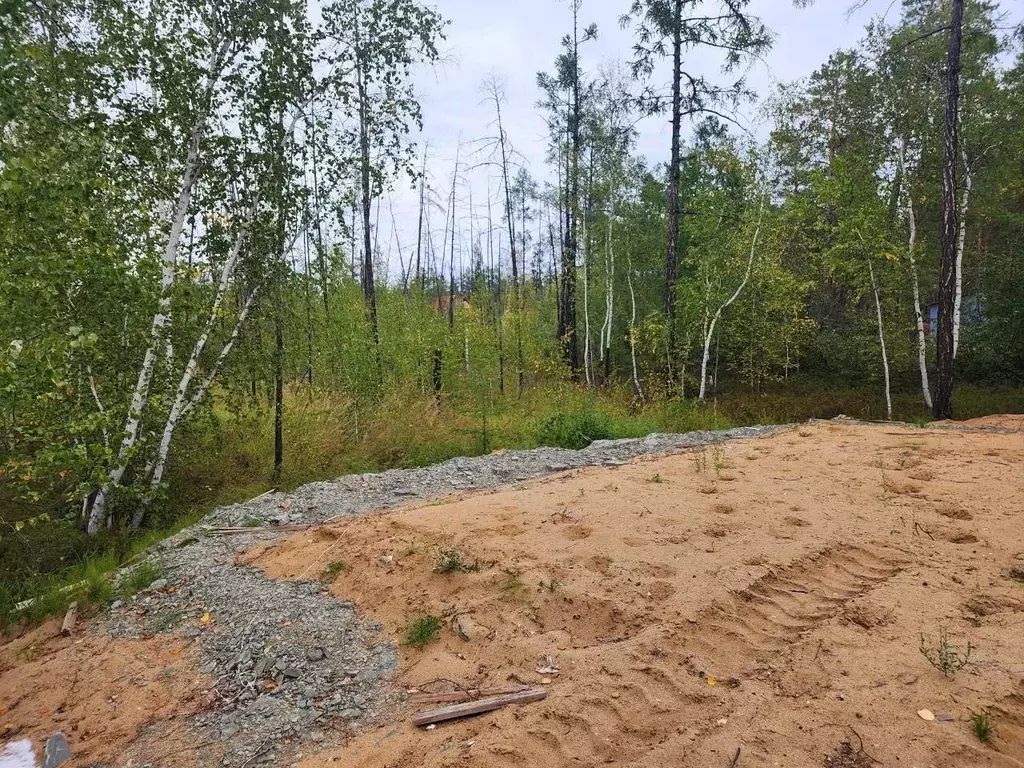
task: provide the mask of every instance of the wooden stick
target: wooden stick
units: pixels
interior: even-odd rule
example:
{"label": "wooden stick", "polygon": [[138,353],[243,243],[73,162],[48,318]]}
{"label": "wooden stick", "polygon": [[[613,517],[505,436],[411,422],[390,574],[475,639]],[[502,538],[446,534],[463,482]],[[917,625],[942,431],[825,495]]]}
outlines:
{"label": "wooden stick", "polygon": [[513,694],[528,690],[527,686],[515,686],[515,687],[475,689],[437,693],[419,693],[410,695],[409,702],[417,705],[422,704],[459,702],[476,700],[481,698]]}
{"label": "wooden stick", "polygon": [[425,726],[430,724],[482,713],[505,707],[510,704],[537,702],[547,697],[547,689],[533,688],[516,693],[446,706],[419,713],[413,717],[413,723],[418,726]]}
{"label": "wooden stick", "polygon": [[70,605],[63,620],[61,628],[61,634],[70,636],[74,631],[77,617],[78,607],[78,601],[73,601]]}

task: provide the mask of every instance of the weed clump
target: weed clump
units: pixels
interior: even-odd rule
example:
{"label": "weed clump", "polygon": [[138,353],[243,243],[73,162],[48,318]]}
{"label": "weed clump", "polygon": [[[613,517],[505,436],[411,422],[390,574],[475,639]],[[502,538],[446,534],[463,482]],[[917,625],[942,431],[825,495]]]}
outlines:
{"label": "weed clump", "polygon": [[465,560],[462,553],[458,549],[452,548],[442,548],[438,550],[435,566],[435,572],[442,574],[480,571],[480,564],[478,560],[475,560],[471,563]]}
{"label": "weed clump", "polygon": [[940,627],[938,642],[934,643],[928,635],[920,634],[920,652],[932,666],[939,670],[948,679],[953,679],[957,673],[968,665],[972,652],[976,649],[969,641],[963,651],[951,642],[945,629]]}
{"label": "weed clump", "polygon": [[422,648],[438,639],[442,623],[438,617],[431,615],[427,615],[408,621],[405,628],[402,645],[417,648]]}
{"label": "weed clump", "polygon": [[538,431],[538,442],[542,445],[578,450],[586,447],[596,440],[609,439],[613,436],[610,421],[605,415],[592,410],[578,412],[560,413],[549,418],[542,423]]}
{"label": "weed clump", "polygon": [[345,561],[339,560],[328,563],[321,571],[321,576],[324,581],[332,581],[341,573],[350,569],[350,565]]}
{"label": "weed clump", "polygon": [[985,744],[990,744],[994,728],[993,724],[990,717],[987,712],[983,712],[972,713],[970,720],[973,731],[979,740]]}

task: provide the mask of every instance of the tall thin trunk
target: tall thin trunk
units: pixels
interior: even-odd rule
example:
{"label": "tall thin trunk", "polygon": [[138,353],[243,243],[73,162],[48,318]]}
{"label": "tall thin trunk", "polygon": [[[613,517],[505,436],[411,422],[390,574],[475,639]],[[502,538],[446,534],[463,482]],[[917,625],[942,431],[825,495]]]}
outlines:
{"label": "tall thin trunk", "polygon": [[629,332],[630,352],[633,384],[635,393],[638,399],[643,400],[644,396],[643,390],[639,379],[636,356],[636,305],[635,294],[633,286],[633,272],[629,250],[627,233],[627,282],[630,293],[631,309]]}
{"label": "tall thin trunk", "polygon": [[960,84],[961,46],[964,6],[964,0],[953,0],[947,60],[945,104],[945,132],[943,150],[941,255],[938,310],[937,359],[937,379],[933,407],[933,417],[938,420],[952,418],[952,398],[954,382],[954,324],[956,269],[956,249],[958,232],[957,185],[958,116]]}
{"label": "tall thin trunk", "polygon": [[670,379],[673,359],[675,352],[675,330],[676,318],[678,253],[680,222],[680,208],[679,201],[681,178],[681,162],[680,143],[682,108],[681,82],[682,58],[682,10],[683,0],[673,0],[672,83],[671,127],[671,144],[669,169],[668,202],[665,308],[667,332],[667,348]]}
{"label": "tall thin trunk", "polygon": [[498,250],[496,255],[493,248],[493,226],[490,191],[490,179],[488,179],[487,208],[487,244],[489,265],[492,265],[492,275],[496,265],[495,296],[495,306],[494,315],[496,331],[499,372],[499,391],[504,394],[504,358],[502,320],[503,311],[502,307],[500,241]]}
{"label": "tall thin trunk", "polygon": [[890,383],[890,372],[886,346],[885,342],[883,320],[880,299],[871,260],[869,258],[868,263],[872,289],[876,307],[878,331],[884,376],[885,391],[887,410],[887,419],[892,421],[892,405]]}
{"label": "tall thin trunk", "polygon": [[[522,307],[519,266],[514,227],[515,222],[513,201],[510,185],[508,162],[508,150],[503,125],[501,109],[501,96],[496,83],[493,92],[499,135],[499,145],[501,156],[502,176],[505,200],[505,215],[509,238],[512,269],[514,323],[516,338],[516,384],[517,398],[521,397],[523,388],[524,364],[522,341],[521,314]],[[525,270],[525,250],[523,254]]]}
{"label": "tall thin trunk", "polygon": [[972,170],[965,150],[961,147],[961,153],[964,165],[964,190],[961,197],[958,224],[958,235],[956,253],[955,282],[953,320],[953,357],[956,358],[959,348],[959,341],[962,318],[962,304],[963,262],[967,225],[967,217],[973,182]]}
{"label": "tall thin trunk", "polygon": [[709,324],[704,339],[704,344],[701,368],[701,380],[698,399],[704,400],[706,392],[707,370],[711,342],[714,336],[716,325],[725,309],[729,307],[739,296],[746,285],[749,281],[755,256],[757,243],[761,227],[765,202],[766,198],[762,197],[757,223],[750,250],[744,278],[732,296],[719,307]]}
{"label": "tall thin trunk", "polygon": [[585,207],[581,232],[582,249],[583,285],[584,340],[584,372],[586,384],[589,389],[593,384],[591,366],[592,359],[591,350],[589,303],[589,264],[587,222],[586,208]]}
{"label": "tall thin trunk", "polygon": [[309,123],[311,135],[310,139],[311,143],[313,187],[313,205],[316,224],[316,238],[317,260],[320,286],[325,313],[325,327],[329,328],[330,308],[328,282],[328,274],[323,237],[320,201],[316,126],[315,103],[311,98]]}
{"label": "tall thin trunk", "polygon": [[421,294],[424,289],[424,279],[421,270],[421,251],[422,247],[424,219],[426,174],[425,172],[427,151],[429,144],[428,142],[424,147],[420,181],[417,238],[415,269],[415,280],[419,287]]}
{"label": "tall thin trunk", "polygon": [[919,280],[915,257],[917,234],[916,216],[913,201],[912,186],[906,169],[906,159],[907,141],[903,138],[899,155],[900,168],[904,178],[904,192],[906,196],[909,232],[907,249],[911,275],[914,307],[917,332],[918,359],[923,399],[929,410],[933,407],[927,367],[927,339],[924,328],[923,312],[921,306]]}
{"label": "tall thin trunk", "polygon": [[304,273],[303,277],[304,299],[306,315],[307,337],[307,367],[306,376],[310,391],[311,398],[314,380],[313,362],[314,358],[314,327],[312,313],[310,290],[310,279],[309,238],[307,229],[303,234]]}
{"label": "tall thin trunk", "polygon": [[283,310],[279,286],[275,302],[274,316],[275,338],[274,369],[275,382],[274,399],[275,412],[274,419],[274,460],[273,479],[275,483],[280,480],[283,466],[283,454],[284,448],[283,437],[284,415],[283,390],[284,380],[284,343],[282,314]]}
{"label": "tall thin trunk", "polygon": [[[371,245],[371,204],[372,196],[368,115],[367,95],[362,70],[363,65],[361,48],[362,42],[358,41],[355,68],[359,103],[358,108],[360,152],[360,173],[364,256],[362,272],[362,285],[368,316],[370,321],[375,348],[379,349],[379,333],[373,262],[373,251]],[[378,375],[380,373],[378,355]]]}
{"label": "tall thin trunk", "polygon": [[602,358],[604,362],[604,380],[606,384],[611,380],[611,342],[614,319],[614,282],[615,262],[612,231],[614,219],[614,202],[612,202],[612,209],[609,213],[606,236],[606,312],[602,350]]}

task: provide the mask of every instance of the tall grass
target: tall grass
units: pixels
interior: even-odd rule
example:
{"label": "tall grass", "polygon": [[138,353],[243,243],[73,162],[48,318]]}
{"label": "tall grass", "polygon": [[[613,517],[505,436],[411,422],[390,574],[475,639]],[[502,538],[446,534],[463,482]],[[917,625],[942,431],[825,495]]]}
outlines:
{"label": "tall grass", "polygon": [[[286,492],[304,483],[353,473],[429,465],[455,457],[502,449],[527,449],[544,443],[580,447],[591,439],[637,437],[654,432],[683,432],[750,424],[798,422],[813,418],[830,418],[841,414],[873,421],[884,417],[883,398],[875,389],[823,387],[820,383],[798,380],[771,393],[729,392],[704,404],[671,400],[639,405],[626,387],[591,392],[565,382],[527,389],[521,400],[510,394],[482,399],[470,393],[444,395],[440,402],[413,389],[395,392],[372,405],[297,388],[286,392],[283,472],[273,483],[273,411],[268,407],[233,412],[219,404],[189,425],[175,445],[168,475],[168,492],[158,502],[149,531],[142,534],[109,531],[102,540],[90,539],[71,525],[56,524],[16,537],[0,538],[0,625],[19,619],[36,620],[63,610],[72,599],[96,604],[112,597],[108,574],[162,538],[194,522],[215,506],[243,501],[275,487]],[[1024,412],[1024,389],[963,387],[955,393],[958,417],[967,418],[1001,412]],[[895,418],[908,421],[927,421],[928,415],[916,391],[894,392]],[[13,605],[28,598],[37,598],[31,609],[15,615]],[[58,588],[84,581],[86,586],[65,593]]]}

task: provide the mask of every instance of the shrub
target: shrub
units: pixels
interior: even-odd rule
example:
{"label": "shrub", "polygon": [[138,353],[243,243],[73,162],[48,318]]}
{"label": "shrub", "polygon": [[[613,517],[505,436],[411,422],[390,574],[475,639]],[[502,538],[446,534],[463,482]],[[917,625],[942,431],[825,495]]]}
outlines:
{"label": "shrub", "polygon": [[592,410],[577,412],[559,413],[543,422],[538,431],[538,442],[542,445],[579,450],[586,447],[596,440],[609,439],[613,436],[609,418],[602,413]]}

